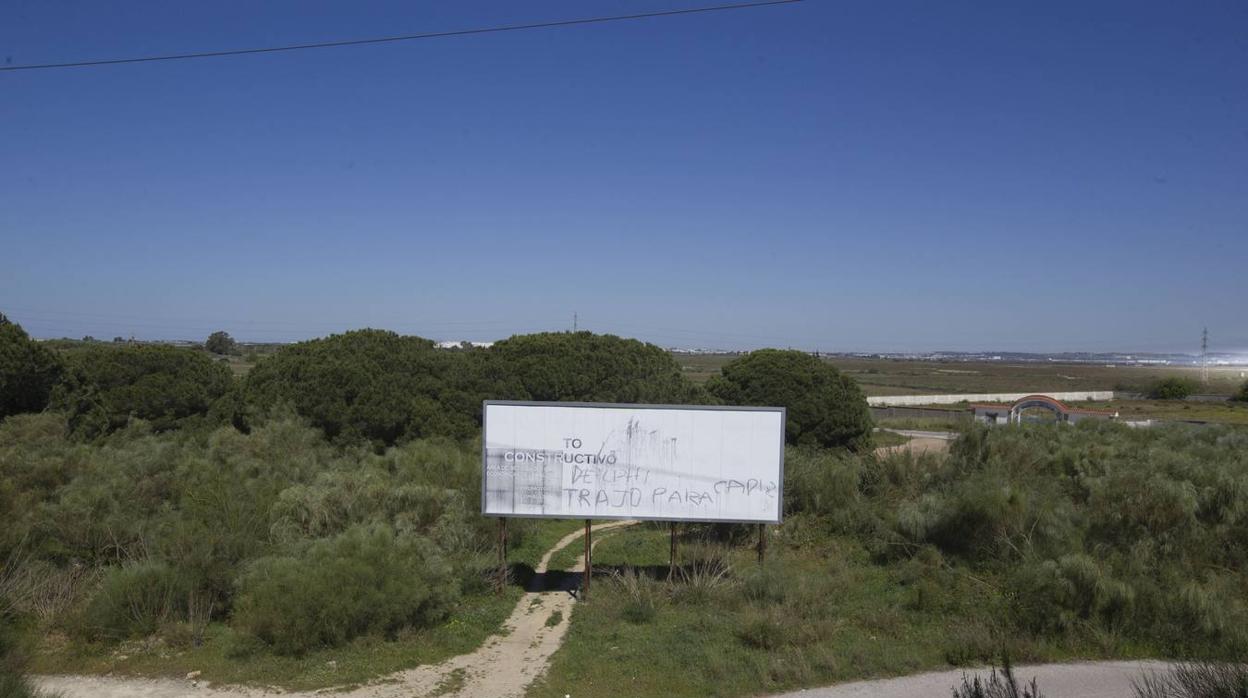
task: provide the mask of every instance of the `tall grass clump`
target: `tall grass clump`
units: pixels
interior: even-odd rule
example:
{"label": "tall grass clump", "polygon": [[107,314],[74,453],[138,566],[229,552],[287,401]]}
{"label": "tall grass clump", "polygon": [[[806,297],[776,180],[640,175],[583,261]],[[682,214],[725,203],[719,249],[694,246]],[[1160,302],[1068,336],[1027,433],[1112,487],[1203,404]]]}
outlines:
{"label": "tall grass clump", "polygon": [[1167,671],[1147,673],[1132,683],[1136,698],[1248,698],[1248,665],[1240,663],[1184,662]]}
{"label": "tall grass clump", "polygon": [[635,569],[630,567],[613,576],[612,581],[617,597],[620,601],[619,616],[632,624],[644,624],[653,620],[664,600],[665,592],[661,583],[647,575],[640,573]]}
{"label": "tall grass clump", "polygon": [[672,596],[677,602],[696,605],[710,603],[731,591],[736,582],[732,562],[720,546],[696,546],[687,554],[690,561],[678,567],[674,579],[670,580],[672,584]]}
{"label": "tall grass clump", "polygon": [[6,559],[0,558],[0,698],[51,698],[44,693],[35,689],[27,677],[28,656],[18,631],[20,616],[18,610],[19,604],[13,593],[15,589],[21,588],[22,583],[14,579],[18,572],[14,555]]}
{"label": "tall grass clump", "polygon": [[978,674],[970,678],[964,674],[961,684],[953,689],[953,698],[1043,698],[1034,677],[1030,683],[1019,684],[1008,657],[1005,657],[1000,672],[994,667],[991,671],[987,680],[982,680]]}

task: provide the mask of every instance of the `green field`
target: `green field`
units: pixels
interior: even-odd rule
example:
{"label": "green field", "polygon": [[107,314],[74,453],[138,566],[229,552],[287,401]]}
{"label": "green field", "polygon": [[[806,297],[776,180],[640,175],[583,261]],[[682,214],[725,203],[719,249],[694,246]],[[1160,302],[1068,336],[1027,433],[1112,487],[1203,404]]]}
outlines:
{"label": "green field", "polygon": [[[882,395],[1004,392],[1042,391],[1141,390],[1161,378],[1178,375],[1198,381],[1200,372],[1195,368],[1091,365],[1087,364],[921,361],[838,357],[825,359],[855,379],[869,396]],[[697,382],[705,382],[736,355],[690,355],[680,354],[675,356],[686,376]],[[1248,368],[1211,368],[1209,385],[1201,392],[1230,395],[1248,378]]]}
{"label": "green field", "polygon": [[1248,425],[1248,403],[1238,402],[1224,402],[1218,403],[1186,401],[1146,400],[1117,400],[1106,402],[1096,402],[1078,403],[1081,408],[1116,411],[1121,420],[1138,420],[1191,421],[1229,424]]}

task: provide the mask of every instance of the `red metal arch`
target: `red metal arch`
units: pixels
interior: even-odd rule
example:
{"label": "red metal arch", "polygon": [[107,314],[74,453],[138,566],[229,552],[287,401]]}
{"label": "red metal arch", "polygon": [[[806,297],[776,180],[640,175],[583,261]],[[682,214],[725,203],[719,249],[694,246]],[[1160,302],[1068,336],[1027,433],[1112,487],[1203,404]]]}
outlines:
{"label": "red metal arch", "polygon": [[1064,416],[1070,414],[1073,410],[1060,401],[1049,396],[1036,394],[1023,397],[1015,402],[1010,407],[1010,414],[1014,415],[1029,407],[1045,407],[1055,412],[1060,416]]}

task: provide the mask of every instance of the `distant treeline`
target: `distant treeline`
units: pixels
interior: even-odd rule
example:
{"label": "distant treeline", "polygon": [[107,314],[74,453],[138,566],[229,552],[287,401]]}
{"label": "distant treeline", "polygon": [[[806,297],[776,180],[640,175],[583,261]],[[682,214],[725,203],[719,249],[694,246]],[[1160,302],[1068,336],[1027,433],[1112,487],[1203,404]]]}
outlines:
{"label": "distant treeline", "polygon": [[65,412],[73,435],[85,439],[99,438],[141,419],[155,431],[229,424],[247,432],[278,406],[287,405],[337,443],[368,443],[380,448],[424,437],[474,438],[480,428],[483,399],[685,404],[753,404],[786,406],[789,411],[788,436],[791,443],[862,449],[870,445],[871,419],[858,385],[829,365],[800,352],[763,350],[738,358],[703,388],[690,381],[667,350],[635,340],[586,332],[519,335],[484,348],[441,349],[428,339],[368,329],[287,345],[266,357],[243,379],[235,379],[227,366],[203,352],[168,345],[88,342],[59,353],[29,339],[16,323],[0,323],[0,416],[51,409]]}

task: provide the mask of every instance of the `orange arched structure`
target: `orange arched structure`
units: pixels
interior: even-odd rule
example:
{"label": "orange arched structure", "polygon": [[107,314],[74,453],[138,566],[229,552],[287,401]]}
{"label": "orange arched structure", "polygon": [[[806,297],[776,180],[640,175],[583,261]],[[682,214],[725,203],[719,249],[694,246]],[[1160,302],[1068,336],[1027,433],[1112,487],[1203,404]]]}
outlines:
{"label": "orange arched structure", "polygon": [[1115,419],[1118,413],[1108,411],[1073,408],[1050,396],[1041,394],[1032,394],[1024,397],[1007,406],[1003,405],[975,404],[971,405],[976,421],[998,424],[1004,423],[1013,424],[1020,424],[1022,411],[1029,408],[1038,407],[1053,411],[1058,422],[1073,423],[1087,418],[1102,419]]}

